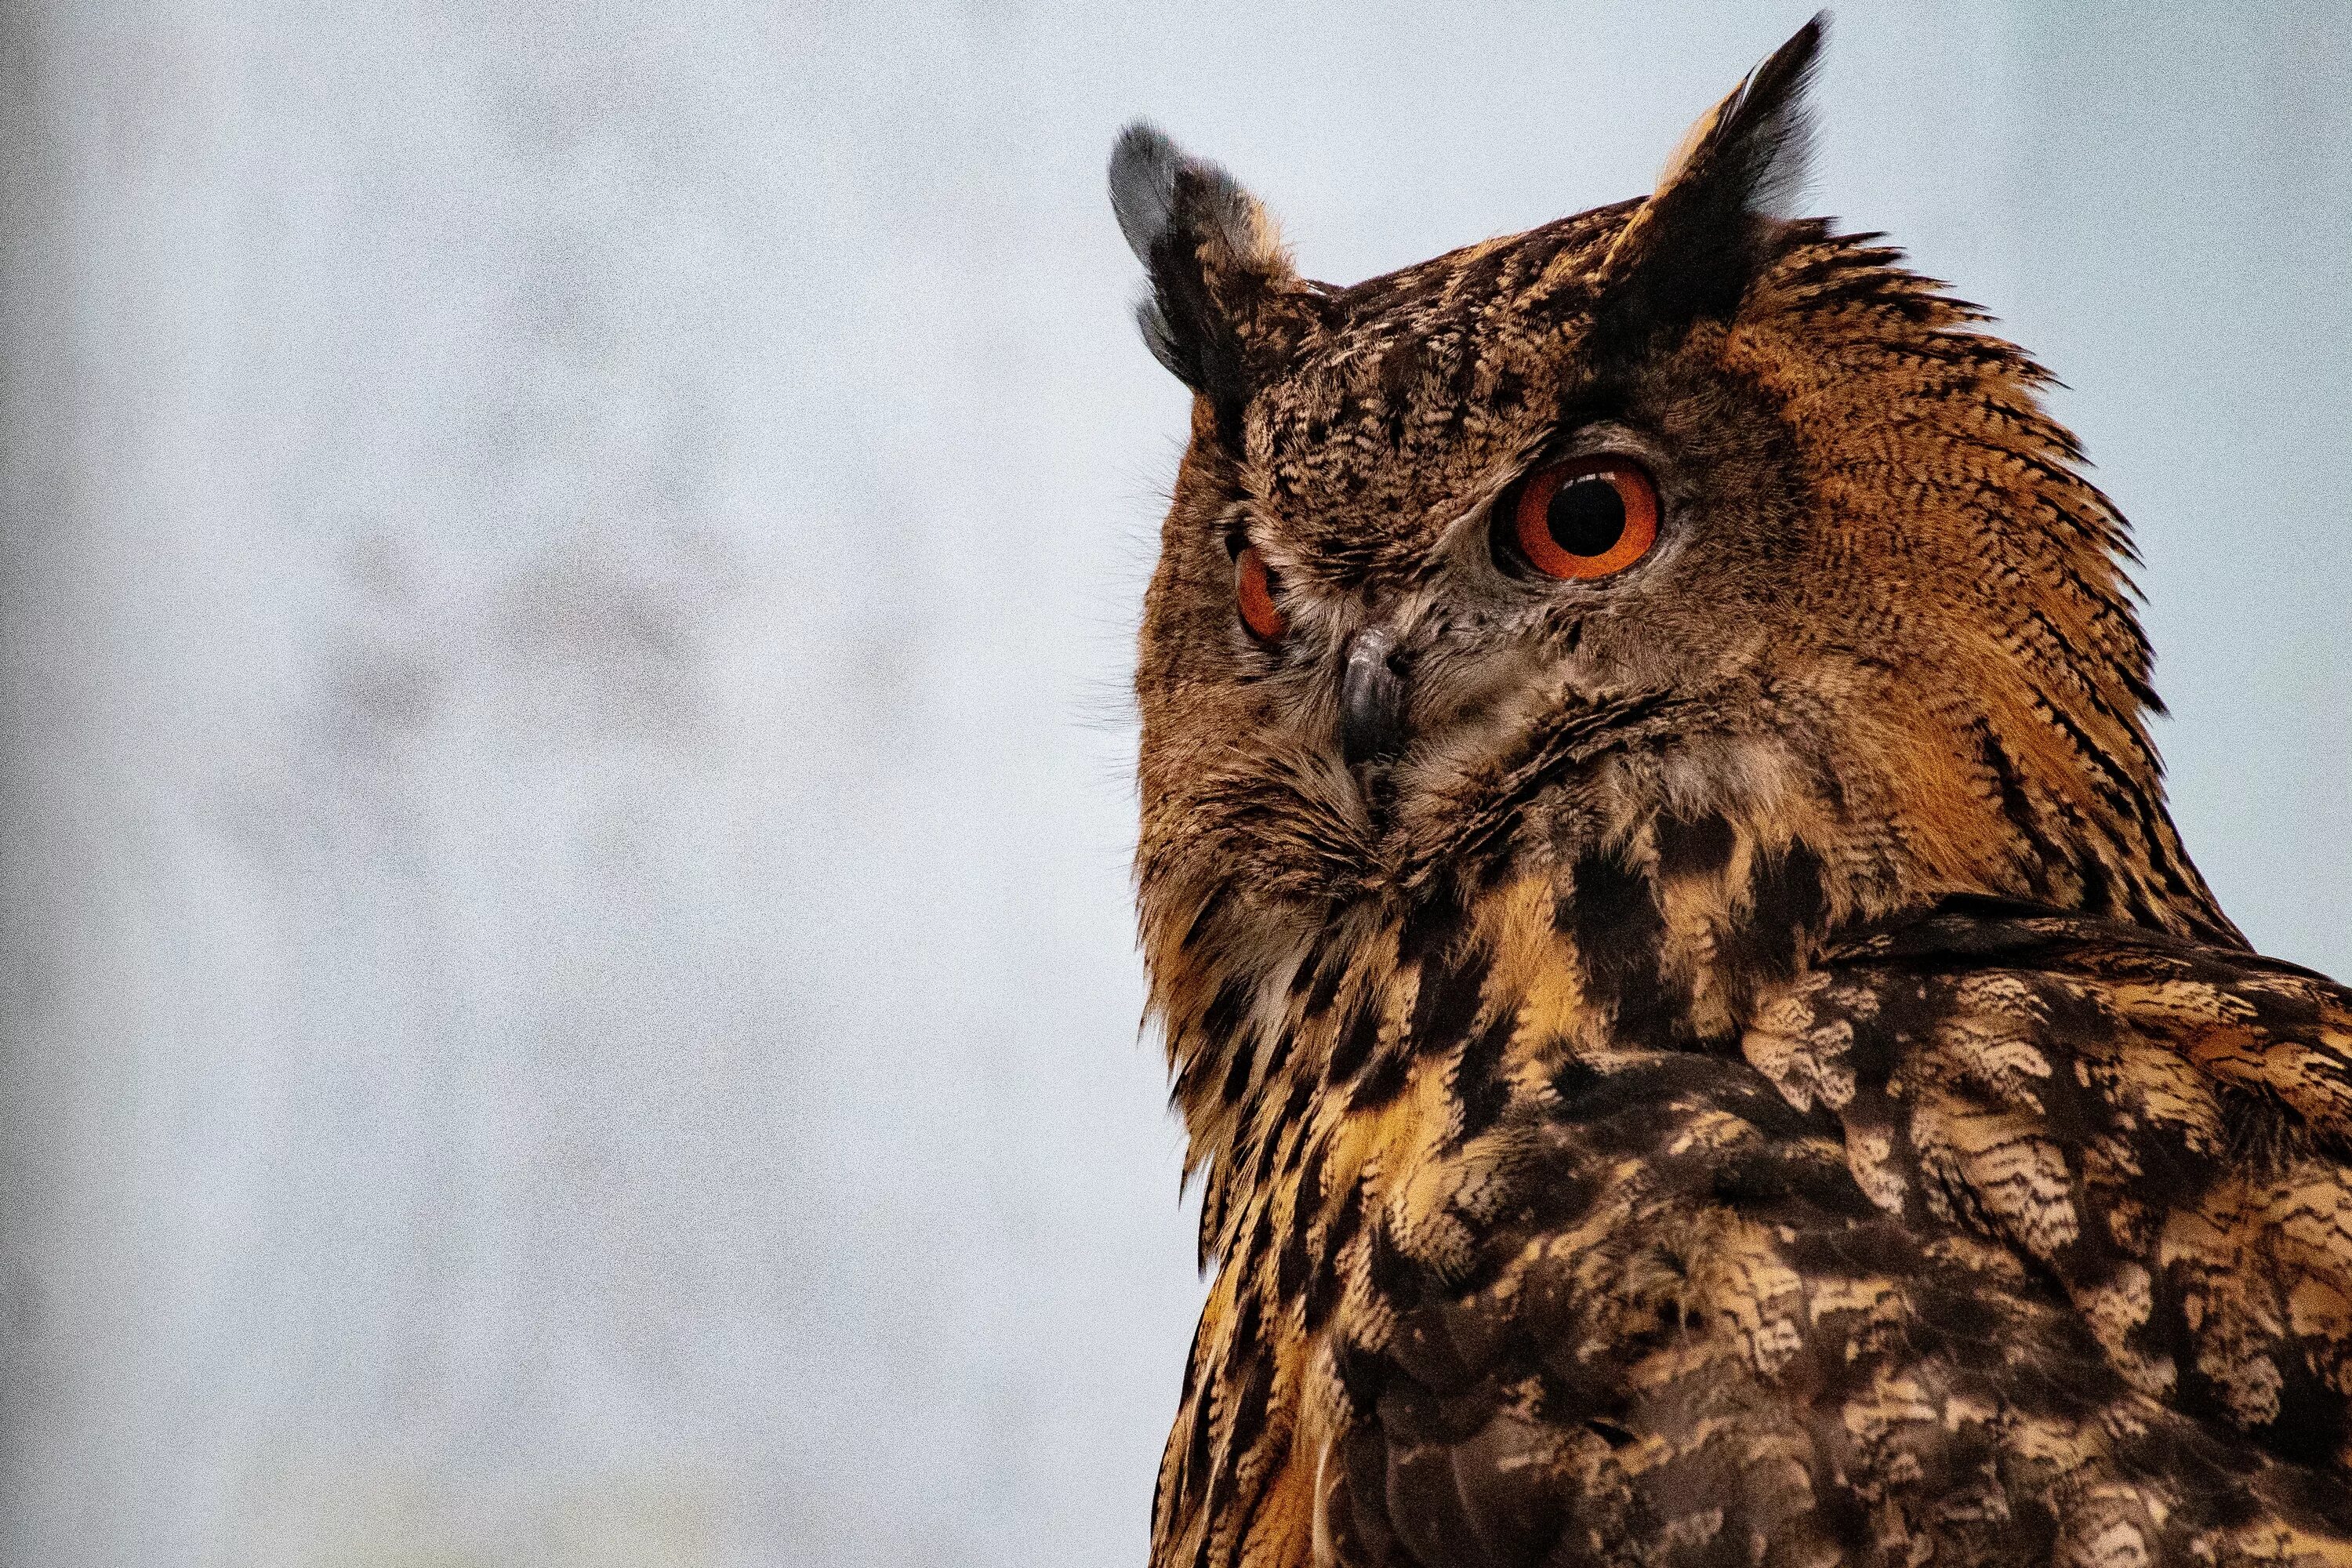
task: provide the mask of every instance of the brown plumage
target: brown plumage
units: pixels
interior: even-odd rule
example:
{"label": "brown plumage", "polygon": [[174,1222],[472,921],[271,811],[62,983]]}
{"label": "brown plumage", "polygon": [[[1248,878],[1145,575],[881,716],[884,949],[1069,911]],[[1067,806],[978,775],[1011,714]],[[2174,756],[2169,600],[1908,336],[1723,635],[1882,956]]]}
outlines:
{"label": "brown plumage", "polygon": [[[1699,124],[1655,192],[1342,289],[1300,280],[1255,201],[1144,127],[1123,137],[1111,168],[1119,221],[1150,273],[1146,337],[1199,396],[1141,634],[1140,928],[1203,1200],[1201,1258],[1215,1272],[1159,1482],[1156,1565],[2351,1562],[2352,994],[2246,949],[2180,846],[2147,733],[2149,655],[2128,599],[2126,530],[2038,401],[2042,372],[1885,247],[1777,212],[1802,153],[1801,89],[1822,33],[1814,23]],[[1601,467],[1654,486],[1656,538],[1633,564],[1589,578],[1530,570],[1524,532],[1587,526],[1527,502]],[[1262,565],[1274,608],[1235,605]]]}

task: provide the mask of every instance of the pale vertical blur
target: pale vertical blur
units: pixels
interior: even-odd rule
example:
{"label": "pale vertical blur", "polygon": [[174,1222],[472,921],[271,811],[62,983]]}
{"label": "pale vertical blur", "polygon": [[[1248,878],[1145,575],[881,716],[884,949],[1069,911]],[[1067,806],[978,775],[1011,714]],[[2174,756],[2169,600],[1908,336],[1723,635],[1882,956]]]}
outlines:
{"label": "pale vertical blur", "polygon": [[[1135,279],[1099,188],[1109,136],[1139,111],[1233,167],[1283,215],[1307,271],[1343,281],[1645,187],[1685,122],[1803,17],[1803,5],[879,6],[93,2],[10,6],[0,23],[0,1561],[21,1565],[1018,1563],[1139,1562],[1152,1473],[1200,1289],[1129,927],[1129,640],[1186,407],[1128,322]],[[2313,0],[2273,8],[1847,6],[1832,36],[1814,205],[1894,236],[2000,315],[2074,388],[2061,399],[2141,534],[2178,805],[2193,849],[2252,936],[2283,955],[2351,972],[2352,15]]]}

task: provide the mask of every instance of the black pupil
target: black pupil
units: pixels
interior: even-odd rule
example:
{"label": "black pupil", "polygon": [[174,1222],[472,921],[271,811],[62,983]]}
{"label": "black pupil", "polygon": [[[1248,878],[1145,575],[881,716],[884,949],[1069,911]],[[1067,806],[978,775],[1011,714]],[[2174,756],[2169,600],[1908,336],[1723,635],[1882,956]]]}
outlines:
{"label": "black pupil", "polygon": [[1565,483],[1550,500],[1547,514],[1547,527],[1554,542],[1565,552],[1580,557],[1603,555],[1617,543],[1625,530],[1625,507],[1617,488],[1601,476],[1588,475]]}

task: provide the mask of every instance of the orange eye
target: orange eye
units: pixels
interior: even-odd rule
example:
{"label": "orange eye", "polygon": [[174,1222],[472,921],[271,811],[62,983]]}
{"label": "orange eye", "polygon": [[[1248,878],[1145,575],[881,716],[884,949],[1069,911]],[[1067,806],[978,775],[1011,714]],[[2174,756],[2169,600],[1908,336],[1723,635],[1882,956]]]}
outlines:
{"label": "orange eye", "polygon": [[1660,505],[1653,479],[1641,466],[1622,457],[1603,456],[1574,460],[1537,471],[1522,483],[1510,515],[1510,536],[1517,553],[1535,570],[1557,579],[1589,581],[1613,575],[1645,556],[1656,541]]}
{"label": "orange eye", "polygon": [[1236,556],[1236,595],[1240,616],[1253,635],[1268,643],[1279,640],[1286,630],[1286,619],[1274,599],[1276,578],[1255,545],[1244,546]]}

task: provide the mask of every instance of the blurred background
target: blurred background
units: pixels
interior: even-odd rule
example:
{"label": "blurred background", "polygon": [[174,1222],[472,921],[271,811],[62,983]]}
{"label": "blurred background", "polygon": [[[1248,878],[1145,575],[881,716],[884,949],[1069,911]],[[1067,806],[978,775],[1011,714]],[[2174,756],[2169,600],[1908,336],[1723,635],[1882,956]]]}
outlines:
{"label": "blurred background", "polygon": [[[1805,5],[784,5],[18,0],[0,20],[0,1561],[14,1565],[1139,1563],[1152,1476],[1201,1288],[1129,925],[1130,638],[1188,405],[1130,330],[1137,279],[1101,193],[1109,138],[1139,112],[1232,167],[1283,216],[1305,271],[1343,282],[1646,188],[1687,122],[1804,17]],[[1822,79],[1815,209],[1893,234],[2066,379],[2060,403],[2139,532],[2178,816],[2226,905],[2269,952],[2352,973],[2352,11],[2301,5],[1845,5]]]}

